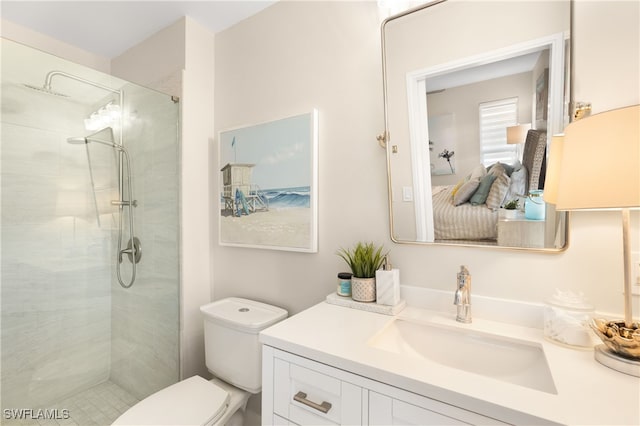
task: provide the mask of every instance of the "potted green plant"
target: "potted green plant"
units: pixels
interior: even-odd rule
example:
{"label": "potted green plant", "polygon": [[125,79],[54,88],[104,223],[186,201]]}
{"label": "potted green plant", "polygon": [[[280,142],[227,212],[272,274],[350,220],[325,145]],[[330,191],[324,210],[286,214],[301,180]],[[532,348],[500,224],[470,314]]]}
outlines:
{"label": "potted green plant", "polygon": [[503,208],[504,210],[504,217],[507,218],[514,218],[517,216],[517,212],[519,208],[519,200],[520,199],[517,198],[510,200],[504,204]]}
{"label": "potted green plant", "polygon": [[338,250],[337,254],[347,263],[353,274],[351,279],[352,295],[353,300],[361,302],[372,302],[376,300],[376,293],[375,278],[376,272],[382,265],[387,253],[383,253],[383,246],[377,246],[370,242],[368,243],[358,242],[353,248],[349,249],[342,248]]}

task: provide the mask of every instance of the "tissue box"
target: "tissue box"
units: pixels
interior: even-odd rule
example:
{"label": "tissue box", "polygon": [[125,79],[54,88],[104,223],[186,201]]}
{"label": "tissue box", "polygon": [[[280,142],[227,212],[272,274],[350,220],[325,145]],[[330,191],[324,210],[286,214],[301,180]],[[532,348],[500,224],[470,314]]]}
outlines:
{"label": "tissue box", "polygon": [[393,269],[391,270],[380,270],[376,271],[376,303],[384,305],[397,305],[400,301],[400,292],[399,269]]}

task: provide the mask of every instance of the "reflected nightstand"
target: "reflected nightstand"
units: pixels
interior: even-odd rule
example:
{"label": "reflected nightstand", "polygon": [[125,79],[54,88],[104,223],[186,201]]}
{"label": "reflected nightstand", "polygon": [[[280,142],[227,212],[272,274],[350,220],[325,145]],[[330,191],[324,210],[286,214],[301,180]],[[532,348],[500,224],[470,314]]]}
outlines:
{"label": "reflected nightstand", "polygon": [[517,210],[513,217],[506,217],[504,209],[500,209],[497,227],[497,241],[499,246],[537,248],[544,248],[545,244],[545,220],[534,220],[526,219],[524,212]]}

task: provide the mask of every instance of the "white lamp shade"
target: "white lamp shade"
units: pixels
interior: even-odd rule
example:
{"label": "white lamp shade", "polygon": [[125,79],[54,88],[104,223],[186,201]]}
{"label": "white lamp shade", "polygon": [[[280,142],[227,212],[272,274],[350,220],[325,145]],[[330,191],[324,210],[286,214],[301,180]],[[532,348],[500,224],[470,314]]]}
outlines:
{"label": "white lamp shade", "polygon": [[[561,210],[631,208],[640,207],[640,104],[597,114],[571,123],[565,130],[561,159],[562,163],[557,186],[556,209]],[[545,189],[545,199],[549,198]]]}
{"label": "white lamp shade", "polygon": [[531,128],[531,124],[530,123],[526,124],[523,124],[507,127],[506,131],[507,133],[507,144],[517,144],[524,143],[526,139],[527,133]]}
{"label": "white lamp shade", "polygon": [[562,156],[563,150],[564,134],[554,135],[551,142],[549,152],[544,190],[544,201],[550,203],[557,204],[558,185],[562,164]]}

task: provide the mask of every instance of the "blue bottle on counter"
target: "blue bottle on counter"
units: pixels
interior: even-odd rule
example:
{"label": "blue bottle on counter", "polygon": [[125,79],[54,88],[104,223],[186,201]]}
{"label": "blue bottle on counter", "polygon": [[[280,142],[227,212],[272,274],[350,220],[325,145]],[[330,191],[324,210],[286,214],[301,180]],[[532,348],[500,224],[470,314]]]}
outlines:
{"label": "blue bottle on counter", "polygon": [[527,198],[525,202],[525,218],[531,220],[545,220],[545,212],[546,206],[545,202],[543,198],[543,190],[530,190]]}

